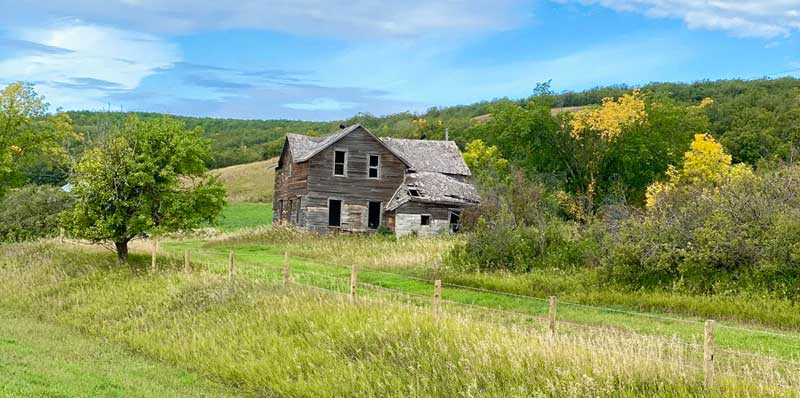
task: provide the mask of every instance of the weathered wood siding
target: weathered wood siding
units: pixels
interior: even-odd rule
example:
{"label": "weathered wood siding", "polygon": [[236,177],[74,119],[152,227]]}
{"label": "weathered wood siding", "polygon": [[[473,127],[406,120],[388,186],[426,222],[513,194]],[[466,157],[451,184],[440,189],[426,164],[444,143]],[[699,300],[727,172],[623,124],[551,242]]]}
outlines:
{"label": "weathered wood siding", "polygon": [[[407,202],[396,209],[395,213],[396,223],[395,230],[396,236],[402,236],[412,234],[416,234],[419,236],[429,236],[450,233],[450,210],[455,208],[444,205],[413,202]],[[421,219],[422,215],[431,215],[430,225],[426,226],[421,225]]]}
{"label": "weathered wood siding", "polygon": [[[360,127],[313,157],[308,162],[308,192],[302,203],[305,218],[301,221],[307,229],[323,232],[328,231],[328,199],[342,200],[342,220],[341,231],[361,232],[368,231],[368,201],[382,202],[381,225],[386,225],[386,219],[383,209],[397,189],[402,183],[406,167],[404,163],[388,150],[376,139]],[[347,151],[346,176],[333,176],[334,154],[337,150]],[[370,154],[380,155],[380,179],[368,179],[368,158]]]}
{"label": "weathered wood siding", "polygon": [[[283,219],[286,223],[303,226],[305,218],[304,203],[303,197],[308,193],[308,162],[293,164],[290,152],[284,148],[278,164],[280,168],[276,169],[275,178],[275,189],[273,207],[273,225],[279,225]],[[291,209],[287,208],[291,200],[293,205]],[[283,206],[279,206],[282,200]],[[288,171],[291,167],[291,173]]]}

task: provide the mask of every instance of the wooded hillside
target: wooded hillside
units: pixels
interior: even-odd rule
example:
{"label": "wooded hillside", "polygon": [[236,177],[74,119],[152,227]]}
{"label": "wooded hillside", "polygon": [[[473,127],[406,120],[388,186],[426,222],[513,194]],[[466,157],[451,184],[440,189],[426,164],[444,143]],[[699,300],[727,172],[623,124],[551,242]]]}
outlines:
{"label": "wooded hillside", "polygon": [[[800,138],[800,80],[792,78],[781,79],[705,81],[688,84],[680,83],[652,83],[640,88],[651,96],[665,97],[684,104],[697,104],[704,98],[713,98],[714,106],[709,113],[712,132],[733,156],[735,161],[743,161],[754,164],[763,158],[790,158],[794,156],[794,147]],[[317,122],[282,120],[249,120],[179,117],[189,129],[199,126],[205,130],[204,137],[212,141],[214,157],[209,167],[215,168],[267,159],[278,154],[286,133],[324,135],[336,129],[340,123],[361,123],[378,135],[415,138],[443,139],[445,128],[449,129],[450,137],[463,147],[469,139],[475,138],[469,132],[473,117],[492,113],[498,106],[508,103],[525,104],[530,98],[513,100],[501,99],[460,106],[433,108],[422,114],[398,113],[379,117],[367,114],[359,114],[345,121]],[[599,104],[604,97],[618,97],[633,88],[621,85],[591,89],[580,92],[567,92],[550,95],[551,107],[566,107]],[[97,139],[107,125],[122,122],[126,114],[115,112],[94,112],[82,111],[69,113],[73,119],[76,130],[85,134],[89,143]],[[159,117],[158,113],[136,113],[143,119]],[[546,92],[540,89],[533,95],[540,95]]]}

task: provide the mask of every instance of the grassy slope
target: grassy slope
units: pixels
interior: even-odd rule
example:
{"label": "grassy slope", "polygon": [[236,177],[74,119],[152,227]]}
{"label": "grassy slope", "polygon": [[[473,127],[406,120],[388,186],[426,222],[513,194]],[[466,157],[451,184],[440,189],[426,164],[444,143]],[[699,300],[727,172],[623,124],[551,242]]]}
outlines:
{"label": "grassy slope", "polygon": [[267,160],[211,170],[210,173],[218,177],[225,187],[227,192],[226,200],[232,203],[247,202],[251,202],[272,203],[274,191],[274,166],[277,162],[277,158]]}
{"label": "grassy slope", "polygon": [[154,398],[167,397],[232,397],[240,395],[186,371],[127,352],[98,339],[81,336],[68,328],[0,312],[0,398],[38,397],[131,397]]}
{"label": "grassy slope", "polygon": [[[162,271],[156,275],[147,275],[148,258],[134,255],[132,268],[114,266],[114,256],[107,252],[41,243],[0,247],[0,279],[8,282],[0,301],[0,308],[68,326],[237,387],[240,392],[262,396],[323,397],[357,396],[408,397],[461,396],[504,397],[667,397],[794,396],[789,392],[762,390],[723,376],[713,391],[704,391],[698,372],[684,365],[697,362],[697,357],[686,357],[681,348],[665,343],[600,333],[572,338],[565,334],[552,346],[541,328],[521,329],[449,314],[438,324],[432,320],[429,309],[383,300],[352,306],[339,296],[255,282],[247,278],[230,279],[196,269],[190,276],[180,272],[180,261],[162,263]],[[61,342],[41,342],[44,347]],[[68,388],[81,381],[72,379]]]}

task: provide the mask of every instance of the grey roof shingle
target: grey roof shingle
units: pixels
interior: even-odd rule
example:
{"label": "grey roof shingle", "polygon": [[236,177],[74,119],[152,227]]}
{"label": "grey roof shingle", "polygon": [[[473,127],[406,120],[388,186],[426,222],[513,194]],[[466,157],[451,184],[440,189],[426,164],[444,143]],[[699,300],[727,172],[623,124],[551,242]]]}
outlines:
{"label": "grey roof shingle", "polygon": [[[407,174],[403,183],[387,205],[386,210],[395,210],[403,204],[410,201],[416,202],[444,204],[460,206],[468,206],[480,204],[480,197],[475,187],[459,178],[436,172],[415,172]],[[410,194],[410,190],[416,191],[416,197]]]}
{"label": "grey roof shingle", "polygon": [[382,138],[388,147],[400,154],[410,165],[414,171],[427,172],[433,172],[468,176],[472,174],[463,159],[460,151],[455,143],[456,142],[450,141],[417,140],[390,138]]}

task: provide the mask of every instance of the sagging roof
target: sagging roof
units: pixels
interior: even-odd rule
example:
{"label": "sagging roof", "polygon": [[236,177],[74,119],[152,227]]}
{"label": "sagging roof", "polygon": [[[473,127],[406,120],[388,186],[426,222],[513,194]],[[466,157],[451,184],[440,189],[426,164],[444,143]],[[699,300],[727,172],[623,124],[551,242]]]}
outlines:
{"label": "sagging roof", "polygon": [[470,176],[471,172],[464,161],[460,151],[455,142],[451,141],[417,140],[388,138],[382,138],[389,148],[400,154],[403,158],[407,160],[412,170],[419,172],[433,172],[457,175]]}
{"label": "sagging roof", "polygon": [[387,205],[386,210],[394,210],[408,202],[432,203],[459,206],[470,206],[480,204],[479,194],[474,186],[455,177],[435,172],[414,172],[407,173],[404,181]]}
{"label": "sagging roof", "polygon": [[310,159],[315,155],[359,128],[371,135],[389,151],[395,155],[413,171],[424,172],[435,172],[456,175],[468,176],[472,174],[463,159],[460,151],[455,143],[451,141],[418,140],[387,138],[380,139],[376,137],[368,130],[359,124],[355,124],[323,137],[311,137],[295,134],[287,134],[287,140],[290,153],[294,163],[304,162]]}
{"label": "sagging roof", "polygon": [[318,153],[360,127],[361,125],[357,124],[339,130],[329,135],[321,137],[312,137],[295,134],[287,134],[287,138],[294,163],[306,161]]}

